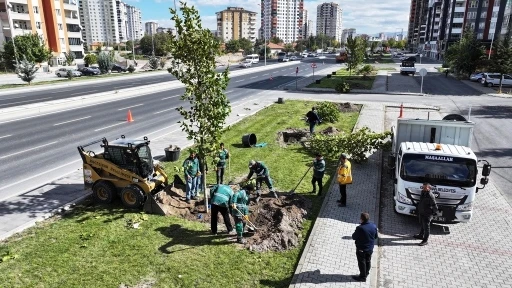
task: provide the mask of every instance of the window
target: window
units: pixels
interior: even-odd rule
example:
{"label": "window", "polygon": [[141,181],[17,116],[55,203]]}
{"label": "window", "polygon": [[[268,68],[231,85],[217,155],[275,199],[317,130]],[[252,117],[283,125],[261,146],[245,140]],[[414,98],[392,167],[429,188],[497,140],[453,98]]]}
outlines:
{"label": "window", "polygon": [[468,12],[467,14],[467,18],[470,19],[475,19],[476,17],[476,12]]}
{"label": "window", "polygon": [[58,23],[58,30],[63,30],[63,25],[60,23]]}
{"label": "window", "polygon": [[488,0],[486,0],[482,2],[482,7],[488,7]]}
{"label": "window", "polygon": [[477,39],[483,39],[483,33],[478,33],[477,35]]}
{"label": "window", "polygon": [[36,22],[36,27],[37,29],[41,29],[41,22]]}
{"label": "window", "polygon": [[60,38],[60,41],[61,45],[65,45],[65,43],[64,38]]}
{"label": "window", "polygon": [[480,16],[480,18],[487,18],[487,12],[482,12]]}
{"label": "window", "polygon": [[39,6],[33,6],[33,13],[35,14],[39,14],[38,7]]}
{"label": "window", "polygon": [[478,2],[476,1],[471,1],[469,7],[472,8],[477,8],[478,4]]}
{"label": "window", "polygon": [[59,9],[55,9],[57,16],[61,16],[61,10]]}
{"label": "window", "polygon": [[500,5],[500,1],[496,0],[494,2],[494,6],[497,7],[501,6]]}

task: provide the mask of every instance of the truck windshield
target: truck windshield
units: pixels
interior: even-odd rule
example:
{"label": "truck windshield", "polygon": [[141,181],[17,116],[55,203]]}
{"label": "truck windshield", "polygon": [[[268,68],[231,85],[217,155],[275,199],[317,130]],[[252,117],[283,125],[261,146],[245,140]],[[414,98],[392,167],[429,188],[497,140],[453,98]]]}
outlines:
{"label": "truck windshield", "polygon": [[402,159],[400,170],[400,176],[403,180],[408,181],[421,183],[422,182],[428,182],[434,185],[441,185],[463,187],[473,187],[476,183],[476,176],[477,172],[476,161],[472,159],[461,158],[438,155],[412,154],[405,154]]}

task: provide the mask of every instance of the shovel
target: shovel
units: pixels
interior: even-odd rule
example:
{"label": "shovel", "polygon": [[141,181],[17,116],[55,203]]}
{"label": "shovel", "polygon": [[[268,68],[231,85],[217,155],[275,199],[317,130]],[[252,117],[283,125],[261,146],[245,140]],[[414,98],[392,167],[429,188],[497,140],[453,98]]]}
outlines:
{"label": "shovel", "polygon": [[[249,225],[250,223],[252,227],[256,230],[260,229],[256,227],[249,219],[245,219],[247,222],[248,220]],[[242,215],[244,215],[242,212],[235,207],[233,207],[236,211]]]}
{"label": "shovel", "polygon": [[301,183],[310,170],[311,170],[312,166],[309,167],[309,168],[303,176],[298,183],[295,188],[289,191],[289,195],[291,195],[295,194],[295,191]]}

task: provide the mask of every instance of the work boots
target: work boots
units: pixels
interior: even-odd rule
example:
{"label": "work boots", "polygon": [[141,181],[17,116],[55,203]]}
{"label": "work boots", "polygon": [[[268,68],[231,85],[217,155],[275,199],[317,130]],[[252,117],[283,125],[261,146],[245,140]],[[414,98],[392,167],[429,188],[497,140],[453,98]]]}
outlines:
{"label": "work boots", "polygon": [[245,244],[246,242],[247,241],[243,238],[239,237],[238,239],[237,237],[237,243],[241,244]]}
{"label": "work boots", "polygon": [[259,190],[256,192],[257,196],[255,199],[255,202],[258,203],[261,197],[261,193]]}
{"label": "work boots", "polygon": [[278,196],[276,192],[274,191],[272,191],[274,198],[278,199]]}

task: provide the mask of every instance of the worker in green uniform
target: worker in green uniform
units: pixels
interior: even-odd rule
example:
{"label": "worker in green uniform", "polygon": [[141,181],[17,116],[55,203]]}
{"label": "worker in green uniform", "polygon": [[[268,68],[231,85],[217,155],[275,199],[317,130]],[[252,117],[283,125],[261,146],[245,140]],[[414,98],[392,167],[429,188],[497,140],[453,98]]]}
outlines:
{"label": "worker in green uniform", "polygon": [[217,185],[222,184],[223,184],[224,174],[227,160],[228,160],[230,155],[228,150],[224,148],[224,143],[222,143],[221,142],[219,151],[217,153],[218,161],[216,167],[216,175]]}
{"label": "worker in green uniform", "polygon": [[234,234],[233,229],[229,215],[229,211],[231,210],[232,206],[232,199],[234,194],[230,186],[224,185],[215,185],[210,189],[211,197],[211,233],[216,236],[217,232],[218,214],[220,212],[222,216],[227,229],[228,234]]}
{"label": "worker in green uniform", "polygon": [[184,172],[186,187],[186,202],[190,204],[190,199],[197,200],[198,181],[198,177],[201,176],[201,172],[199,170],[199,162],[194,151],[190,150],[190,155],[183,163],[182,167],[184,168]]}
{"label": "worker in green uniform", "polygon": [[249,174],[245,180],[248,181],[252,176],[255,173],[257,177],[256,180],[256,187],[257,195],[256,202],[259,202],[261,194],[260,189],[261,191],[261,184],[264,182],[272,193],[275,198],[278,198],[277,194],[274,190],[272,185],[272,181],[269,175],[269,170],[263,162],[251,160],[249,164],[250,173]]}
{"label": "worker in green uniform", "polygon": [[246,220],[248,220],[249,211],[248,207],[249,199],[249,194],[255,190],[254,185],[250,184],[244,186],[241,190],[234,192],[232,199],[232,214],[235,220],[235,228],[237,236],[237,242],[242,244],[246,243],[245,238],[244,240],[243,235],[245,228],[246,224]]}

